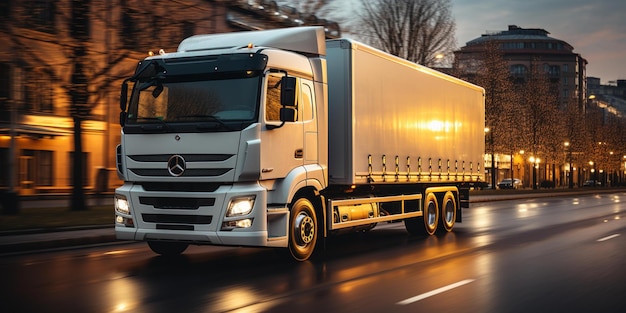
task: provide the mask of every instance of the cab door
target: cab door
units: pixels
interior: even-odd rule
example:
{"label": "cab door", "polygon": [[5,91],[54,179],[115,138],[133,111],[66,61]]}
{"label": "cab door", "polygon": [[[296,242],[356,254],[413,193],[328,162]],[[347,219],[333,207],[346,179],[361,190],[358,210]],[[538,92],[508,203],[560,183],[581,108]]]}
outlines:
{"label": "cab door", "polygon": [[315,106],[313,92],[313,82],[302,78],[300,86],[300,95],[301,95],[298,107],[299,107],[299,113],[303,124],[304,138],[304,164],[319,164],[318,137],[317,121],[315,115]]}
{"label": "cab door", "polygon": [[301,94],[300,89],[300,79],[297,79],[296,88],[296,122],[280,122],[280,110],[281,106],[280,97],[280,79],[285,75],[282,73],[267,73],[264,90],[264,107],[262,111],[265,126],[261,132],[261,161],[260,159],[261,171],[260,175],[261,180],[285,178],[294,168],[301,167],[304,163],[304,129],[299,106]]}

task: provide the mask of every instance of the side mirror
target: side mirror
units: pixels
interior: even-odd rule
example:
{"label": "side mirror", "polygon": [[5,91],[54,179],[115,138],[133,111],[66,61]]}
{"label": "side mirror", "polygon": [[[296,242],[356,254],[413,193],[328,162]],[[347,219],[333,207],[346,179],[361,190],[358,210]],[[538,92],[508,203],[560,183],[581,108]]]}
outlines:
{"label": "side mirror", "polygon": [[[282,107],[294,107],[296,104],[296,77],[291,77],[285,76],[281,78],[281,99],[280,99]],[[282,112],[281,115],[282,117]]]}
{"label": "side mirror", "polygon": [[121,111],[126,111],[127,102],[128,92],[128,87],[126,79],[122,84],[121,88],[120,99],[120,107]]}
{"label": "side mirror", "polygon": [[125,123],[127,115],[127,112],[123,111],[121,113],[120,111],[119,122],[122,127],[126,124]]}
{"label": "side mirror", "polygon": [[280,118],[281,122],[295,122],[296,120],[296,112],[295,108],[291,107],[282,107],[280,110]]}

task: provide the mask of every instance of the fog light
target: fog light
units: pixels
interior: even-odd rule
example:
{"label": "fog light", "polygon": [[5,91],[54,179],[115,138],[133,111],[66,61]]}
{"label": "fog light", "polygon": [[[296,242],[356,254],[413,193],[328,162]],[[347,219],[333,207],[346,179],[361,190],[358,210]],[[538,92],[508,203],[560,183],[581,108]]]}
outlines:
{"label": "fog light", "polygon": [[243,219],[241,220],[225,221],[222,226],[222,230],[232,230],[238,228],[248,228],[252,226],[253,219]]}
{"label": "fog light", "polygon": [[121,224],[127,227],[134,227],[134,222],[132,218],[128,218],[121,216],[117,215],[115,220],[117,224]]}

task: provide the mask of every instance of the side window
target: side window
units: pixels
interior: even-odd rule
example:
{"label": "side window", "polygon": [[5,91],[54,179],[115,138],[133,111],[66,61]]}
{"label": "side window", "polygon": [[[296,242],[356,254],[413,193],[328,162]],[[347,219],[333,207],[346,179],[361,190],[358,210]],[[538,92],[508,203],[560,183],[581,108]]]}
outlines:
{"label": "side window", "polygon": [[302,91],[302,96],[301,101],[299,105],[299,109],[301,113],[301,118],[303,121],[312,120],[313,118],[313,112],[312,89],[309,81],[305,82],[303,81],[301,89]]}
{"label": "side window", "polygon": [[[280,99],[280,89],[281,91],[280,81],[284,74],[270,73],[267,77],[267,89],[266,102],[265,119],[268,121],[280,121],[280,110],[281,106]],[[297,109],[299,105],[297,103],[296,107]],[[299,103],[298,99],[296,102]],[[298,94],[298,91],[295,92]]]}

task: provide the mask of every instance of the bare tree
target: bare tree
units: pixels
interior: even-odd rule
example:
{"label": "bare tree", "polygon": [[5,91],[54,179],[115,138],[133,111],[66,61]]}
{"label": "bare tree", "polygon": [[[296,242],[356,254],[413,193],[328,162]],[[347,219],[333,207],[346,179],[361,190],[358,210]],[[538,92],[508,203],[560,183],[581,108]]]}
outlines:
{"label": "bare tree", "polygon": [[[501,52],[496,42],[490,41],[485,43],[485,48],[480,61],[481,66],[477,72],[473,77],[472,81],[485,89],[485,121],[486,127],[490,130],[486,133],[487,139],[487,146],[488,151],[491,155],[492,173],[491,178],[492,186],[496,185],[495,162],[493,155],[497,152],[500,153],[508,153],[511,157],[521,145],[519,138],[520,134],[516,121],[516,110],[515,101],[516,95],[514,91],[507,62],[505,61]],[[511,163],[511,178],[513,178],[512,167]]]}
{"label": "bare tree", "polygon": [[[536,61],[531,64],[529,73],[526,82],[518,86],[520,115],[518,117],[519,125],[525,147],[529,148],[532,155],[536,158],[542,158],[541,164],[547,169],[547,164],[554,164],[558,152],[563,150],[554,150],[558,147],[562,147],[564,137],[559,118],[558,103],[556,95],[550,88],[550,82],[546,73],[541,70],[541,66]],[[538,181],[540,173],[533,175],[533,188],[536,188]]]}
{"label": "bare tree", "polygon": [[580,107],[576,98],[571,97],[564,111],[564,122],[563,124],[564,138],[567,143],[565,147],[566,156],[565,161],[568,164],[570,177],[567,181],[569,188],[573,188],[574,184],[574,179],[573,175],[575,167],[581,168],[581,163],[584,159],[583,154],[587,134],[584,130],[584,115]]}
{"label": "bare tree", "polygon": [[455,45],[455,23],[451,13],[450,0],[375,0],[363,3],[364,12],[360,17],[362,27],[361,36],[366,42],[391,54],[427,66],[435,66],[440,62],[442,57],[450,57]]}
{"label": "bare tree", "polygon": [[595,172],[590,172],[587,178],[601,181],[603,183],[608,183],[610,179],[609,174],[619,171],[624,161],[624,142],[625,137],[624,132],[624,119],[610,112],[608,107],[602,107],[594,105],[596,100],[593,100],[587,108],[585,116],[585,130],[586,138],[584,161],[589,170]]}
{"label": "bare tree", "polygon": [[[16,34],[8,37],[16,52],[15,63],[23,77],[22,81],[28,91],[25,95],[32,98],[19,99],[23,111],[28,112],[65,115],[58,110],[66,109],[73,122],[74,137],[71,170],[72,197],[70,206],[72,210],[86,210],[83,187],[88,167],[83,150],[82,125],[85,120],[104,120],[108,115],[108,105],[103,105],[109,98],[114,98],[121,80],[131,74],[139,59],[143,58],[149,50],[164,48],[168,51],[175,50],[178,42],[201,28],[205,31],[215,31],[215,19],[224,14],[224,5],[201,6],[199,1],[173,3],[167,7],[146,7],[143,0],[131,0],[122,2],[99,0],[46,1],[47,7],[42,7],[41,2],[29,1],[17,2],[9,8],[13,11],[10,30]],[[175,11],[172,6],[184,11],[188,17],[172,20],[167,18],[169,12]],[[41,98],[48,100],[43,104],[32,104]],[[40,38],[35,32],[44,35]]]}

